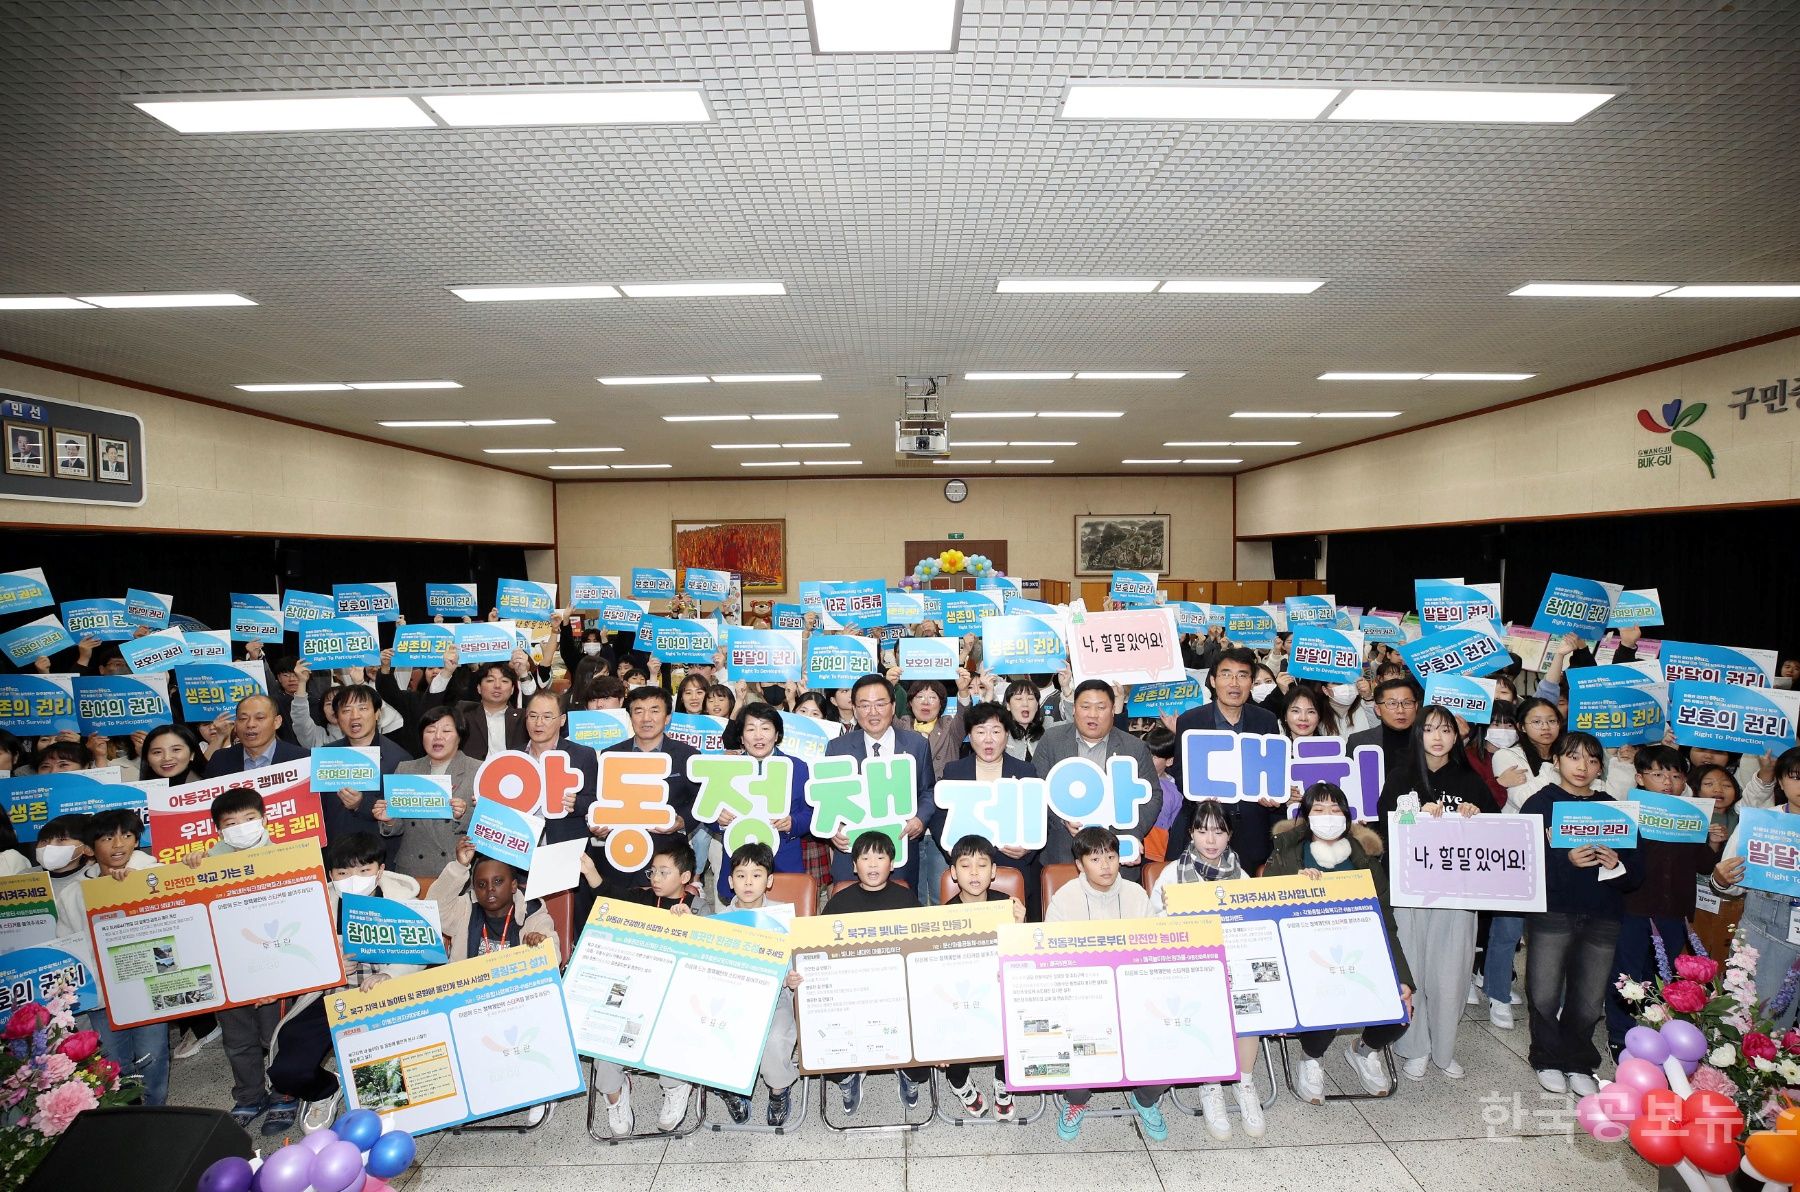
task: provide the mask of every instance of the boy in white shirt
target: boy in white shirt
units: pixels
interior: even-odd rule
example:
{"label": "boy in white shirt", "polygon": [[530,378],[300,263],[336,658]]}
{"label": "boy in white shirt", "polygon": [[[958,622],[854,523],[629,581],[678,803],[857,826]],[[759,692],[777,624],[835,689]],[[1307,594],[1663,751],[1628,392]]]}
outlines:
{"label": "boy in white shirt", "polygon": [[[766,1119],[768,1126],[781,1127],[787,1123],[791,1110],[791,1091],[800,1074],[794,1057],[797,1040],[797,1029],[792,995],[799,982],[798,974],[790,971],[777,1003],[761,1061],[761,1077],[770,1090]],[[756,910],[792,921],[792,904],[768,901],[767,895],[775,870],[775,856],[768,845],[756,841],[741,846],[731,854],[729,878],[734,897],[722,913],[734,910]],[[721,1096],[734,1123],[747,1123],[751,1107],[749,1097],[723,1092]]]}

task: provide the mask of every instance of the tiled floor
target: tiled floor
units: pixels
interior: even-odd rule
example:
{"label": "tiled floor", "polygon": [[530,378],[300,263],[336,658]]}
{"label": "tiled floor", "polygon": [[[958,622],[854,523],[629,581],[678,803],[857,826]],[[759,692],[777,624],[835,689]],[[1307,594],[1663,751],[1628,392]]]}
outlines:
{"label": "tiled floor", "polygon": [[[796,1134],[783,1136],[698,1133],[685,1139],[610,1146],[587,1138],[581,1099],[559,1104],[549,1124],[535,1133],[437,1133],[420,1139],[420,1161],[396,1183],[397,1192],[808,1192],[903,1192],[935,1192],[968,1184],[1014,1192],[1103,1184],[1126,1192],[1193,1192],[1222,1187],[1329,1192],[1379,1188],[1386,1192],[1452,1192],[1569,1186],[1589,1192],[1656,1187],[1656,1174],[1624,1145],[1598,1144],[1573,1126],[1571,1100],[1543,1095],[1525,1061],[1524,1013],[1511,1032],[1491,1028],[1484,1008],[1469,1008],[1456,1052],[1467,1076],[1452,1082],[1433,1069],[1423,1082],[1406,1081],[1391,1099],[1306,1106],[1284,1090],[1268,1114],[1267,1137],[1215,1142],[1200,1120],[1169,1112],[1169,1140],[1147,1145],[1130,1120],[1089,1117],[1077,1143],[1060,1142],[1049,1114],[1030,1127],[955,1127],[938,1122],[914,1134],[833,1135],[818,1121],[816,1091],[811,1120]],[[220,1047],[174,1065],[173,1100],[225,1108],[229,1105],[229,1077]],[[871,1078],[859,1121],[892,1120],[898,1102],[892,1078]],[[1340,1086],[1354,1081],[1338,1047],[1326,1061],[1327,1074]],[[641,1124],[656,1104],[655,1084],[641,1081],[636,1096]],[[1095,1107],[1119,1104],[1115,1094],[1099,1094]]]}

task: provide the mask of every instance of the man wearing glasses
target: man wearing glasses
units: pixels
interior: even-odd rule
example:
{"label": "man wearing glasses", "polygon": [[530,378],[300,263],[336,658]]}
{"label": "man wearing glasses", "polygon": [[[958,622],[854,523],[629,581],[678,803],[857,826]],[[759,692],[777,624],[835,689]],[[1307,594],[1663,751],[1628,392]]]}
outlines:
{"label": "man wearing glasses", "polygon": [[1410,678],[1391,678],[1378,683],[1372,694],[1379,725],[1351,734],[1346,742],[1349,755],[1354,757],[1356,748],[1363,745],[1380,746],[1384,756],[1385,773],[1391,775],[1403,772],[1410,763],[1411,731],[1420,707],[1420,691]]}
{"label": "man wearing glasses", "polygon": [[[1170,768],[1170,775],[1181,784],[1183,751],[1179,743],[1183,734],[1192,729],[1224,730],[1237,734],[1278,735],[1281,729],[1274,714],[1250,701],[1256,658],[1249,649],[1235,645],[1216,654],[1208,676],[1212,702],[1186,711],[1171,725],[1177,736],[1177,751]],[[1228,805],[1225,810],[1232,823],[1231,847],[1237,854],[1245,873],[1255,873],[1272,852],[1272,828],[1284,805],[1282,800],[1265,799]],[[1193,803],[1188,800],[1168,831],[1172,849],[1183,847],[1190,838]]]}
{"label": "man wearing glasses", "polygon": [[[925,824],[935,813],[935,776],[927,737],[894,724],[896,708],[892,688],[883,676],[871,673],[860,677],[852,687],[851,700],[857,727],[826,743],[826,756],[849,756],[861,761],[907,754],[914,759],[918,785],[916,814],[905,822],[904,833],[908,843],[906,864],[895,867],[894,877],[918,892],[919,851]],[[854,880],[855,876],[847,834],[842,832],[832,838],[832,880]]]}

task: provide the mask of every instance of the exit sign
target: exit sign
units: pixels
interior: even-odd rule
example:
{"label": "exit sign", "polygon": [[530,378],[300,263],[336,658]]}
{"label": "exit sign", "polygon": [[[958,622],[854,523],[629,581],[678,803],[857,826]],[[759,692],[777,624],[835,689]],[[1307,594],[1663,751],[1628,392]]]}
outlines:
{"label": "exit sign", "polygon": [[950,533],[948,536],[948,540],[953,541],[960,541],[965,539],[965,534],[960,532],[956,533]]}

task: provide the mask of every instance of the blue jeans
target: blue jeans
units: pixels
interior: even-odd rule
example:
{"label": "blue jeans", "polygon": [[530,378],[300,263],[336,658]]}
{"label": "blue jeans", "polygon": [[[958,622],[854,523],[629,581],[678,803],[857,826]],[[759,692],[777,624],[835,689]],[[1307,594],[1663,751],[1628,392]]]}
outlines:
{"label": "blue jeans", "polygon": [[911,844],[918,854],[918,895],[922,906],[937,906],[941,875],[948,870],[948,865],[930,833],[926,833]]}
{"label": "blue jeans", "polygon": [[167,1103],[170,1064],[169,1027],[166,1022],[115,1031],[108,1024],[104,1010],[96,1010],[88,1016],[90,1025],[100,1037],[102,1052],[120,1066],[122,1078],[136,1076],[142,1078],[144,1091],[142,1105],[161,1106]]}
{"label": "blue jeans", "polygon": [[1490,1000],[1506,1005],[1510,1003],[1514,973],[1514,960],[1518,945],[1524,935],[1525,921],[1522,916],[1501,915],[1495,914],[1490,921],[1484,956],[1484,990]]}

